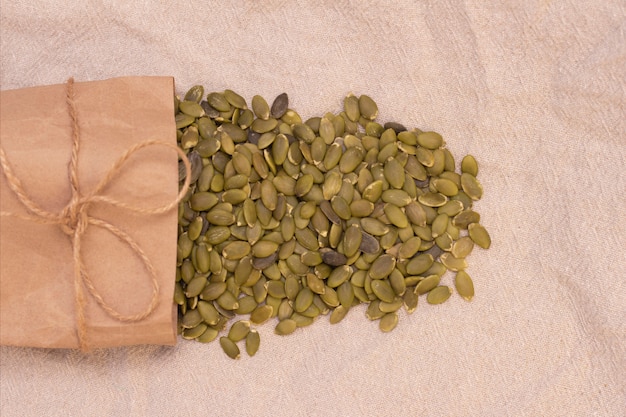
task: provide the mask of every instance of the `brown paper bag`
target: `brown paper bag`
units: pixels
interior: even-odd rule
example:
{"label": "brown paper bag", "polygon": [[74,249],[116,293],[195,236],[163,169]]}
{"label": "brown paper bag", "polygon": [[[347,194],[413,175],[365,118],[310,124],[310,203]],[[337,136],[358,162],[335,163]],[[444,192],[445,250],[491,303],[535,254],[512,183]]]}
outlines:
{"label": "brown paper bag", "polygon": [[[89,217],[79,242],[81,263],[76,279],[73,233],[68,227],[46,220],[36,221],[8,184],[6,175],[0,174],[0,210],[4,213],[0,218],[0,344],[52,348],[91,348],[141,344],[174,344],[176,340],[176,312],[173,302],[177,233],[177,216],[175,200],[178,193],[177,153],[163,146],[148,146],[130,154],[100,193],[103,197],[147,209],[148,215],[102,201],[92,201],[85,210]],[[78,135],[79,147],[76,176],[81,195],[89,194],[110,170],[112,165],[131,147],[147,140],[163,141],[176,145],[173,103],[174,86],[172,77],[127,77],[73,84],[73,101],[68,105],[68,85],[64,84],[0,92],[0,143],[8,164],[30,199],[43,210],[50,213],[60,213],[72,198],[70,167],[74,134]],[[141,250],[154,269],[155,282],[140,256]],[[153,214],[150,209],[169,204],[174,207],[161,214]],[[120,237],[124,233],[138,245],[135,250]],[[148,312],[146,318],[129,320],[123,316],[137,316]],[[106,223],[119,232],[119,236],[101,225]],[[153,296],[157,306],[149,312]],[[70,105],[74,106],[74,120],[70,115]]]}

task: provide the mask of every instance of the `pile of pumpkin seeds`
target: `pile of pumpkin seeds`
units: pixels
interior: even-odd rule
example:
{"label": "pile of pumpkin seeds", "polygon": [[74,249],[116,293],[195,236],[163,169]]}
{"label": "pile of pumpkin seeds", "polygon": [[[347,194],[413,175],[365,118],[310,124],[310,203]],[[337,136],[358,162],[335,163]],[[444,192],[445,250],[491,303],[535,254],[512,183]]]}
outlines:
{"label": "pile of pumpkin seeds", "polygon": [[[245,349],[252,357],[259,348],[260,336],[253,326],[275,319],[275,333],[285,336],[327,314],[331,324],[341,321],[356,304],[366,303],[366,318],[378,321],[380,330],[387,332],[397,327],[399,310],[413,313],[422,294],[430,305],[443,303],[452,295],[452,285],[441,284],[446,271],[453,271],[455,291],[468,302],[474,295],[473,281],[468,274],[466,259],[476,245],[487,249],[491,240],[472,204],[483,195],[476,159],[469,154],[462,159],[460,173],[455,172],[455,161],[440,133],[407,128],[397,123],[377,123],[378,105],[367,95],[345,97],[343,112],[304,119],[289,106],[287,93],[280,94],[270,105],[262,96],[254,96],[249,107],[244,98],[231,90],[205,94],[203,86],[193,86],[182,98],[174,97],[178,145],[185,151],[191,163],[191,188],[179,207],[177,268],[174,300],[179,310],[179,330],[183,338],[206,342],[218,339],[225,353],[232,358],[240,357],[239,342],[245,341]],[[179,178],[181,185],[187,175],[181,161]]]}

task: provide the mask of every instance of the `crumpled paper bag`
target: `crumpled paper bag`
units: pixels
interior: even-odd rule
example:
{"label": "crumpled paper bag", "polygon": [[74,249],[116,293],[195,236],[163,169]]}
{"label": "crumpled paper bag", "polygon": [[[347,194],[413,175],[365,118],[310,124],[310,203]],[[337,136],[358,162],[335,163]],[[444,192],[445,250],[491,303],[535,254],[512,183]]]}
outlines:
{"label": "crumpled paper bag", "polygon": [[[80,241],[79,281],[76,277],[72,232],[64,231],[64,225],[35,220],[8,185],[7,175],[0,174],[0,249],[0,344],[50,348],[93,348],[140,344],[173,345],[176,340],[176,311],[172,301],[176,261],[178,166],[176,153],[165,146],[146,146],[129,155],[99,194],[105,198],[90,203],[85,211],[89,217]],[[48,213],[60,213],[72,198],[70,167],[74,134],[78,134],[79,148],[76,167],[76,180],[82,194],[89,194],[107,174],[114,163],[132,147],[146,141],[176,143],[173,103],[174,81],[172,77],[126,77],[90,82],[72,83],[73,97],[71,107],[68,98],[68,84],[45,86],[0,92],[0,144],[9,167],[32,202]],[[146,209],[144,213],[107,203],[107,199]],[[149,210],[169,204],[174,206],[163,213],[154,213]],[[122,238],[124,234],[136,244],[135,250]],[[97,224],[110,224],[119,234]],[[149,265],[154,266],[154,282],[149,274]],[[84,331],[81,336],[79,325],[81,316]],[[136,320],[143,312],[147,317]]]}

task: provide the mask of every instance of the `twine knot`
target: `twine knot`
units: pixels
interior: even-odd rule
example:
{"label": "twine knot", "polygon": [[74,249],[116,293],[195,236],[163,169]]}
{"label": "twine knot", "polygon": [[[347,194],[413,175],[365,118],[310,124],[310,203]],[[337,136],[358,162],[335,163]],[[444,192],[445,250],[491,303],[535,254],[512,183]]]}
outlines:
{"label": "twine knot", "polygon": [[[166,141],[148,140],[137,144],[128,149],[116,162],[95,188],[86,195],[81,194],[78,178],[78,158],[80,146],[80,137],[76,107],[74,99],[74,81],[71,77],[66,84],[66,100],[72,123],[72,153],[68,171],[71,189],[71,197],[69,203],[58,213],[54,213],[40,207],[25,191],[20,180],[14,173],[7,159],[4,149],[0,146],[0,166],[10,188],[27,211],[27,215],[8,212],[0,212],[0,216],[9,216],[41,224],[56,224],[71,239],[74,268],[74,283],[77,324],[77,333],[80,350],[85,351],[89,350],[85,312],[85,300],[83,286],[87,287],[88,291],[102,309],[111,317],[121,322],[134,322],[142,320],[152,314],[158,304],[159,288],[156,271],[152,263],[139,246],[129,235],[114,225],[102,219],[90,215],[88,210],[92,203],[99,202],[126,209],[144,215],[157,215],[167,212],[176,207],[184,197],[190,186],[191,168],[190,163],[184,152],[177,146]],[[149,275],[152,286],[152,297],[150,303],[139,313],[132,315],[123,315],[105,301],[89,277],[82,260],[82,236],[91,224],[108,231],[128,246],[142,262]],[[136,207],[101,194],[102,190],[108,185],[131,155],[141,149],[150,146],[165,146],[175,150],[184,163],[187,173],[186,179],[176,199],[160,207],[152,208]]]}
{"label": "twine knot", "polygon": [[78,200],[70,202],[59,214],[59,225],[62,231],[67,235],[71,237],[75,236],[77,234],[83,234],[87,228],[89,221],[87,210],[90,202]]}

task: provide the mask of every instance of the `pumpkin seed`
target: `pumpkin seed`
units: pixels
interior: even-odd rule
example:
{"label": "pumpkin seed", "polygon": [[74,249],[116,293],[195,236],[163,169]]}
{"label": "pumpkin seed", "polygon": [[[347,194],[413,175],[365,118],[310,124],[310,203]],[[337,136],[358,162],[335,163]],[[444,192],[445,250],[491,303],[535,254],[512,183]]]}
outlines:
{"label": "pumpkin seed", "polygon": [[354,290],[352,284],[348,281],[344,281],[336,290],[338,299],[340,303],[343,307],[347,309],[351,307],[354,300]]}
{"label": "pumpkin seed", "polygon": [[352,94],[347,95],[344,100],[344,105],[345,113],[348,119],[353,122],[357,122],[360,118],[359,99]]}
{"label": "pumpkin seed", "polygon": [[471,252],[473,250],[474,244],[473,240],[468,236],[464,236],[455,241],[452,245],[451,250],[452,255],[457,258],[466,258]]}
{"label": "pumpkin seed", "polygon": [[[179,332],[183,338],[207,342],[214,341],[236,315],[250,314],[249,320],[234,320],[227,335],[219,340],[227,355],[236,359],[240,354],[236,342],[246,339],[246,350],[251,357],[259,350],[260,335],[249,326],[277,317],[276,334],[286,334],[313,323],[317,316],[330,313],[331,324],[341,321],[354,304],[368,303],[366,317],[379,321],[381,331],[391,331],[398,323],[397,311],[403,306],[409,314],[416,309],[419,295],[427,293],[427,301],[433,305],[446,301],[452,291],[439,283],[446,270],[456,271],[455,283],[458,293],[468,301],[474,296],[473,282],[465,271],[467,258],[475,244],[488,249],[492,241],[472,206],[484,193],[476,176],[479,168],[473,155],[464,156],[457,174],[453,157],[440,134],[413,129],[391,122],[383,124],[372,121],[379,115],[376,103],[367,95],[344,97],[344,112],[303,119],[289,106],[286,92],[277,96],[271,106],[260,96],[254,96],[249,110],[244,98],[231,90],[209,93],[203,102],[203,86],[192,86],[182,100],[174,98],[178,145],[186,151],[191,164],[191,190],[179,205],[176,279],[174,297],[180,313]],[[187,174],[179,162],[179,182],[184,181]]]}
{"label": "pumpkin seed", "polygon": [[369,272],[370,278],[377,280],[382,279],[388,276],[394,269],[396,264],[396,260],[393,256],[385,254],[386,255],[382,255],[375,260],[370,268]]}
{"label": "pumpkin seed", "polygon": [[220,337],[220,344],[223,350],[226,354],[228,356],[232,359],[238,359],[240,356],[240,351],[236,343],[227,337],[223,336],[224,337]]}
{"label": "pumpkin seed", "polygon": [[470,302],[474,295],[474,289],[473,282],[471,278],[468,273],[462,270],[457,272],[455,279],[455,286],[460,296]]}
{"label": "pumpkin seed", "polygon": [[417,143],[421,146],[428,149],[434,150],[441,147],[443,144],[443,140],[441,135],[435,132],[423,132],[417,135]]}
{"label": "pumpkin seed", "polygon": [[467,173],[475,177],[477,176],[478,172],[478,166],[477,162],[473,156],[471,155],[466,155],[462,160],[461,165],[461,169],[462,173]]}
{"label": "pumpkin seed", "polygon": [[414,291],[406,291],[403,295],[403,304],[407,313],[411,314],[415,311],[418,305],[418,298],[417,293],[416,295]]}
{"label": "pumpkin seed", "polygon": [[430,304],[440,304],[446,301],[450,296],[452,292],[448,286],[438,286],[430,291],[427,296],[427,302]]}
{"label": "pumpkin seed", "polygon": [[443,265],[448,269],[452,271],[458,271],[463,270],[467,267],[467,263],[465,258],[458,258],[454,257],[451,253],[445,253],[440,256],[440,260]]}
{"label": "pumpkin seed", "polygon": [[230,105],[224,96],[224,95],[216,92],[212,92],[207,96],[207,100],[208,104],[216,110],[220,112],[224,112],[230,110]]}
{"label": "pumpkin seed", "polygon": [[365,118],[370,120],[374,120],[378,115],[378,108],[375,102],[369,96],[365,95],[361,95],[358,99],[358,104],[360,115]]}
{"label": "pumpkin seed", "polygon": [[395,297],[395,293],[387,280],[378,279],[374,279],[371,283],[372,290],[374,294],[379,299],[384,302],[389,302],[389,303],[393,301]]}
{"label": "pumpkin seed", "polygon": [[272,315],[274,311],[273,307],[269,305],[260,305],[253,310],[250,315],[250,320],[252,323],[259,324],[263,323],[269,319]]}
{"label": "pumpkin seed", "polygon": [[242,340],[247,337],[247,336],[250,331],[250,321],[241,320],[236,322],[232,325],[228,334],[228,338],[234,342],[238,342]]}
{"label": "pumpkin seed", "polygon": [[343,306],[344,305],[340,305],[336,307],[335,307],[332,312],[329,319],[330,323],[331,324],[335,324],[339,322],[345,318],[349,310],[350,309]]}
{"label": "pumpkin seed", "polygon": [[398,321],[398,316],[396,312],[391,312],[386,314],[380,319],[379,326],[380,330],[384,332],[389,332],[393,330],[397,325]]}
{"label": "pumpkin seed", "polygon": [[254,95],[251,102],[253,112],[259,119],[264,120],[269,119],[270,113],[270,108],[268,104],[264,98],[259,95]]}
{"label": "pumpkin seed", "polygon": [[468,229],[469,237],[479,246],[484,249],[488,249],[491,244],[491,239],[489,234],[485,228],[481,224],[477,223],[472,223],[468,225]]}
{"label": "pumpkin seed", "polygon": [[478,200],[482,197],[483,191],[482,185],[480,183],[476,178],[476,177],[471,174],[465,172],[461,174],[461,185],[465,193],[473,200]]}
{"label": "pumpkin seed", "polygon": [[260,334],[255,330],[253,329],[247,334],[245,343],[246,347],[246,351],[249,356],[254,356],[257,352],[260,346]]}
{"label": "pumpkin seed", "polygon": [[271,117],[278,119],[284,115],[288,108],[288,97],[287,93],[280,93],[274,100],[271,107],[270,112]]}
{"label": "pumpkin seed", "polygon": [[297,323],[292,319],[286,319],[281,321],[280,321],[275,328],[275,333],[279,335],[287,335],[292,333],[296,330],[297,326]]}
{"label": "pumpkin seed", "polygon": [[418,196],[418,201],[425,206],[430,207],[440,207],[444,205],[448,200],[446,196],[440,193],[435,193],[429,192]]}

